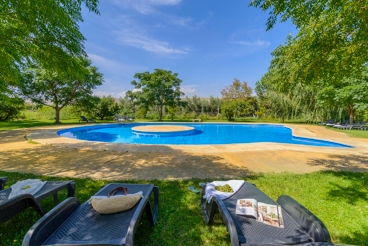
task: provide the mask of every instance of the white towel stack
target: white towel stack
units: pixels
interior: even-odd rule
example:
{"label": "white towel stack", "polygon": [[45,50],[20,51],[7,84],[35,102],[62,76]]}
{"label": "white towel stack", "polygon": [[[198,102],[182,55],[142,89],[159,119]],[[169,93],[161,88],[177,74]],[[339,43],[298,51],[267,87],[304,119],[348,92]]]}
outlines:
{"label": "white towel stack", "polygon": [[22,194],[29,194],[33,195],[37,193],[44,185],[46,182],[47,181],[42,181],[38,179],[29,179],[25,180],[19,181],[18,182],[11,186],[12,190],[8,198],[9,199]]}
{"label": "white towel stack", "polygon": [[[226,181],[214,181],[206,185],[206,189],[204,198],[208,201],[206,202],[210,202],[213,196],[215,196],[222,200],[226,199],[239,190],[244,183],[244,181],[242,180],[230,180]],[[233,192],[222,192],[215,189],[215,186],[223,186],[227,184],[232,188]]]}

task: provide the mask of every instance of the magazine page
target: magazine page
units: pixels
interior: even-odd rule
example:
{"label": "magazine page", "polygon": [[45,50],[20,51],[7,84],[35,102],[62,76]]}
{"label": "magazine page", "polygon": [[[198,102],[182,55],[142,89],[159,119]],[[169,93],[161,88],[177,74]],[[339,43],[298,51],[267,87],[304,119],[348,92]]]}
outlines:
{"label": "magazine page", "polygon": [[255,218],[257,218],[257,201],[254,199],[238,199],[237,201],[235,214],[249,216]]}
{"label": "magazine page", "polygon": [[281,210],[280,206],[276,205],[272,205],[259,202],[258,205],[258,216],[257,221],[273,226],[283,228],[284,226],[282,218]]}

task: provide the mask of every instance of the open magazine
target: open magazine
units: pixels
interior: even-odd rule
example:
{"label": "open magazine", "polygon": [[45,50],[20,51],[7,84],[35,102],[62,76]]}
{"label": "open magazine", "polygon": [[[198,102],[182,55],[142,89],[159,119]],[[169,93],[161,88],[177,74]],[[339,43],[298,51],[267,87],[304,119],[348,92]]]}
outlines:
{"label": "open magazine", "polygon": [[281,207],[277,205],[272,205],[259,202],[254,199],[243,199],[237,199],[236,209],[235,213],[238,215],[242,215],[252,217],[256,219],[257,221],[273,226],[284,228],[283,220],[282,218]]}

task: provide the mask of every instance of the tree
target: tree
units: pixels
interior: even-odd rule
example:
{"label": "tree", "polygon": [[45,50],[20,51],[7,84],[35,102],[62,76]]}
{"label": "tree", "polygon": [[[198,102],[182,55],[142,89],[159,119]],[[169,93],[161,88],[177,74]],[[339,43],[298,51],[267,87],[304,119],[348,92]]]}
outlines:
{"label": "tree", "polygon": [[113,97],[111,96],[104,96],[101,98],[99,98],[98,102],[93,110],[93,114],[94,116],[99,118],[99,119],[103,120],[106,118],[111,117],[118,113],[120,109],[117,103]]}
{"label": "tree", "polygon": [[53,108],[55,111],[55,123],[60,123],[60,110],[67,106],[83,100],[86,97],[92,95],[92,90],[96,88],[96,86],[101,85],[103,81],[103,75],[99,73],[97,67],[91,65],[91,61],[84,57],[80,58],[74,58],[85,68],[81,76],[67,75],[63,73],[60,74],[43,68],[29,68],[24,75],[23,81],[20,87],[24,96],[39,105],[44,105]]}
{"label": "tree", "polygon": [[159,69],[155,69],[153,73],[146,72],[142,73],[136,73],[134,77],[138,80],[132,80],[131,84],[134,85],[135,89],[134,91],[128,91],[126,96],[136,101],[135,103],[144,107],[151,106],[156,107],[159,115],[159,121],[162,121],[163,106],[169,106],[173,107],[177,105],[180,105],[181,99],[180,97],[184,95],[184,93],[180,91],[180,85],[182,81],[178,77],[177,79],[178,74],[167,70]]}
{"label": "tree", "polygon": [[234,79],[233,83],[229,86],[225,87],[221,92],[223,101],[224,100],[241,99],[246,99],[246,98],[251,96],[252,92],[252,88],[248,86],[247,82],[244,81],[242,84],[239,79]]}
{"label": "tree", "polygon": [[174,117],[177,111],[177,106],[167,106],[167,109],[169,113],[171,115],[171,119],[173,122],[174,118]]}
{"label": "tree", "polygon": [[22,76],[21,71],[25,67],[35,63],[47,70],[52,70],[60,74],[62,72],[78,75],[83,68],[80,63],[71,58],[85,55],[84,47],[83,43],[85,39],[79,30],[78,22],[83,21],[81,13],[81,8],[83,3],[92,12],[99,13],[97,8],[98,0],[58,0],[36,1],[0,0],[0,16],[1,20],[0,25],[0,83],[18,83]]}
{"label": "tree", "polygon": [[220,113],[221,103],[222,105],[222,100],[219,98],[215,98],[212,96],[210,96],[209,106],[210,108],[210,112],[212,115],[216,115]]}
{"label": "tree", "polygon": [[228,101],[224,101],[221,106],[221,111],[222,113],[226,118],[229,121],[233,120],[237,107],[238,106],[236,100],[226,100]]}
{"label": "tree", "polygon": [[[255,98],[251,97],[252,92],[252,88],[248,86],[247,82],[241,83],[238,79],[234,79],[233,83],[231,85],[226,87],[221,91],[223,103],[221,107],[222,110],[226,110],[226,112],[222,111],[229,120],[233,119],[231,117],[245,116],[251,113],[255,110]],[[231,116],[231,112],[233,112],[232,114]]]}
{"label": "tree", "polygon": [[360,76],[364,65],[367,61],[368,39],[368,7],[366,1],[361,1],[341,0],[337,1],[317,0],[311,1],[297,0],[293,1],[287,0],[253,0],[249,5],[259,7],[265,11],[271,9],[270,15],[267,24],[267,29],[272,28],[280,17],[282,22],[291,19],[299,31],[295,38],[288,40],[288,43],[278,49],[276,56],[280,58],[279,60],[274,60],[273,65],[284,71],[281,73],[282,79],[288,80],[288,77],[293,77],[292,81],[307,83],[315,82],[321,80],[331,83],[338,83],[341,78],[345,77]]}
{"label": "tree", "polygon": [[89,117],[94,117],[94,110],[96,106],[99,102],[100,101],[100,97],[91,95],[85,95],[84,97],[77,101],[73,104],[71,110],[73,114],[74,115],[78,117],[82,115]]}
{"label": "tree", "polygon": [[347,78],[343,78],[338,84],[327,86],[322,89],[318,91],[319,103],[324,106],[334,104],[344,108],[348,112],[350,124],[353,124],[355,114],[357,110],[364,111],[368,109],[368,73],[365,73],[365,79]]}
{"label": "tree", "polygon": [[21,110],[24,110],[25,107],[24,100],[20,98],[15,96],[11,96],[1,93],[0,94],[0,121],[5,121],[10,120],[18,116]]}
{"label": "tree", "polygon": [[[133,100],[132,100],[128,98],[120,98],[119,101],[119,105],[120,111],[118,112],[125,114],[123,115],[127,115],[131,117],[135,117],[135,106]],[[143,117],[144,119],[146,115],[148,110],[148,107],[145,107],[143,111],[142,110],[144,117]],[[143,108],[143,105],[139,105],[139,110]]]}

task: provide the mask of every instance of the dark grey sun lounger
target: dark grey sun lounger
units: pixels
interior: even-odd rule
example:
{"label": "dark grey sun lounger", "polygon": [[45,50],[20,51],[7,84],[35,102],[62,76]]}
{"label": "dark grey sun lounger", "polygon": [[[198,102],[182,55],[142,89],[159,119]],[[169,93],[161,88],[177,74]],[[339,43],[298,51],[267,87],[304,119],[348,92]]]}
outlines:
{"label": "dark grey sun lounger", "polygon": [[7,177],[0,177],[0,190],[3,190],[6,182],[7,181]]}
{"label": "dark grey sun lounger", "polygon": [[33,207],[37,213],[42,216],[45,214],[40,204],[43,199],[52,195],[54,198],[54,202],[56,206],[58,203],[58,197],[57,195],[60,190],[67,189],[68,191],[68,196],[70,197],[74,196],[75,188],[75,182],[71,181],[47,181],[43,187],[34,195],[24,194],[8,199],[8,197],[11,192],[11,188],[0,190],[0,223],[3,223],[10,219],[15,215],[29,207]]}
{"label": "dark grey sun lounger", "polygon": [[[321,221],[303,206],[289,196],[280,196],[276,203],[273,200],[252,184],[245,182],[238,192],[225,200],[221,200],[216,197],[212,198],[209,204],[203,196],[205,193],[205,186],[202,186],[202,197],[201,201],[203,210],[207,224],[213,223],[213,219],[216,212],[219,211],[230,234],[231,242],[231,246],[248,245],[332,245],[329,233],[327,229]],[[282,208],[282,212],[284,224],[284,228],[280,228],[259,222],[252,218],[235,214],[235,210],[237,199],[252,198],[260,202],[271,204],[279,204]]]}
{"label": "dark grey sun lounger", "polygon": [[[159,192],[158,187],[148,184],[125,184],[113,183],[104,187],[94,195],[106,195],[115,188],[121,186],[127,188],[129,193],[143,192],[143,197],[132,209],[118,213],[101,215],[96,212],[91,205],[87,202],[81,205],[76,198],[69,198],[58,205],[32,226],[26,235],[23,241],[23,246],[54,245],[122,245],[133,246],[134,236],[140,221],[143,211],[145,211],[151,225],[155,224],[158,212]],[[154,207],[151,207],[150,198],[153,193]],[[115,194],[124,194],[123,191],[119,191]]]}

